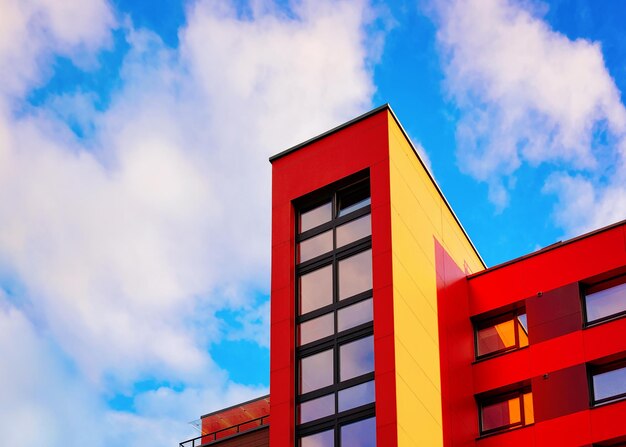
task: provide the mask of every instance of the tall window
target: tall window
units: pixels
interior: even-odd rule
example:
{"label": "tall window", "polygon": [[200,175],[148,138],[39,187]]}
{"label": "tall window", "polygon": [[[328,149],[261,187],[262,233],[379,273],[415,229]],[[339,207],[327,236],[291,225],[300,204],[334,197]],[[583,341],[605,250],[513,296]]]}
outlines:
{"label": "tall window", "polygon": [[296,243],[296,307],[297,311],[296,324],[296,419],[298,447],[375,447],[375,411],[371,232],[369,179],[363,179],[340,188],[317,195],[314,200],[299,207]]}

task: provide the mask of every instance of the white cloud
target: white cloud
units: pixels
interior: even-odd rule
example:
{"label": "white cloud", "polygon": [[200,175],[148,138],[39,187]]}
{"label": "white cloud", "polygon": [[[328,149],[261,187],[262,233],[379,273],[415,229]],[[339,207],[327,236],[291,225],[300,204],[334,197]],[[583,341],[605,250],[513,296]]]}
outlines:
{"label": "white cloud", "polygon": [[[260,1],[252,17],[240,18],[227,2],[199,1],[189,6],[179,49],[169,49],[150,31],[135,28],[124,19],[129,49],[120,74],[120,88],[106,110],[97,110],[94,93],[79,89],[49,99],[40,107],[27,106],[25,96],[53,72],[49,62],[56,54],[84,65],[96,60],[97,51],[109,45],[115,14],[103,1],[6,3],[15,48],[0,47],[0,67],[13,65],[16,70],[1,73],[6,83],[0,88],[0,276],[19,285],[17,294],[4,297],[3,310],[22,325],[29,338],[6,334],[15,343],[0,345],[0,357],[9,351],[48,352],[46,359],[25,358],[18,369],[5,372],[3,383],[8,387],[20,380],[22,370],[46,370],[50,364],[62,372],[33,377],[0,405],[0,413],[17,408],[52,427],[46,445],[169,445],[180,440],[185,426],[176,424],[199,416],[198,414],[267,391],[231,382],[207,352],[224,337],[251,339],[267,347],[267,302],[255,308],[259,293],[267,293],[269,284],[270,167],[266,157],[369,108],[374,89],[368,68],[368,38],[363,27],[372,16],[365,2],[305,1],[298,4],[291,17]],[[136,414],[106,410],[101,397],[120,393],[132,396],[133,382],[147,379],[173,384],[135,397]],[[225,335],[215,313],[223,308],[239,311],[243,330]],[[32,428],[14,425],[15,418],[0,418],[0,444],[10,444],[16,426],[37,434]],[[63,405],[58,394],[25,395],[27,389],[55,389],[57,393],[76,386],[76,396],[72,392]],[[86,139],[77,138],[67,124],[89,129]],[[67,442],[67,431],[80,442]],[[73,371],[67,374],[62,367],[66,361]]]}
{"label": "white cloud", "polygon": [[[605,65],[600,43],[582,39],[572,40],[550,28],[548,24],[528,10],[535,3],[500,0],[456,0],[438,3],[438,40],[444,56],[445,84],[450,97],[459,106],[460,118],[457,130],[458,158],[461,168],[474,177],[489,184],[491,200],[501,209],[508,202],[508,183],[524,163],[532,167],[545,164],[584,173],[592,184],[598,185],[598,178],[623,156],[618,148],[626,132],[626,112],[618,90]],[[602,218],[586,222],[582,227],[603,223],[615,217],[618,213],[601,212]],[[610,146],[600,146],[595,139],[599,133],[607,134]],[[568,221],[562,213],[559,222],[568,230],[581,227]],[[570,208],[570,202],[560,195],[561,205]],[[546,191],[560,192],[565,190],[551,186]],[[600,185],[595,195],[605,195]],[[619,182],[617,175],[609,183]],[[620,209],[622,217],[626,209]]]}

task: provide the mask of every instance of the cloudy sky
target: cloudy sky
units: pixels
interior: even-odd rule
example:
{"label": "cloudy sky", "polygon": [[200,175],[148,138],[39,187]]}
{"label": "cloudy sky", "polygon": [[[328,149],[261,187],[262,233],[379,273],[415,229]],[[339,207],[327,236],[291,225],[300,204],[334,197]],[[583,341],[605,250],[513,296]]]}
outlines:
{"label": "cloudy sky", "polygon": [[441,186],[489,266],[626,217],[626,111],[621,93],[626,87],[625,3],[576,0],[370,0],[0,0],[0,360],[0,445],[169,447],[195,434],[188,422],[207,412],[268,392],[269,245],[270,177],[269,156],[385,102],[390,102],[415,143],[421,146]]}

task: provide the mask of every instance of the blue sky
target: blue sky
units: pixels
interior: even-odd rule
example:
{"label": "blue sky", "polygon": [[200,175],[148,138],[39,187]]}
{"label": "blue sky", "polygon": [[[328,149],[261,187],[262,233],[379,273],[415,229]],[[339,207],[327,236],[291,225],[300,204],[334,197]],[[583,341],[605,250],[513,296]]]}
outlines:
{"label": "blue sky", "polygon": [[269,360],[269,254],[270,169],[267,157],[381,104],[389,102],[427,162],[484,259],[490,266],[626,217],[626,111],[621,94],[626,88],[626,36],[621,21],[626,9],[620,2],[505,0],[300,0],[203,0],[185,1],[91,0],[39,1],[0,0],[0,357],[8,366],[0,370],[0,444],[47,441],[47,445],[170,446],[195,434],[188,422],[209,411],[267,393]]}

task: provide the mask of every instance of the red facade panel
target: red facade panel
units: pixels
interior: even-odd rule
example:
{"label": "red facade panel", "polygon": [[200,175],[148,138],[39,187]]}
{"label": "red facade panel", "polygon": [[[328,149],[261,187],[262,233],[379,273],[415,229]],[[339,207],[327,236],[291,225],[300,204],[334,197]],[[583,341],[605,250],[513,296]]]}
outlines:
{"label": "red facade panel", "polygon": [[[543,251],[468,277],[466,292],[453,293],[440,277],[439,307],[442,377],[442,396],[444,407],[445,446],[563,446],[580,447],[626,436],[626,402],[618,402],[595,408],[590,407],[588,364],[599,359],[626,357],[626,317],[585,328],[582,290],[588,284],[623,271],[626,264],[626,247],[624,243],[626,224],[622,223]],[[473,331],[470,320],[477,315],[493,315],[509,310],[513,307],[526,309],[529,346],[481,361],[474,360]],[[528,426],[479,437],[477,395],[529,384],[532,391],[534,419]],[[438,271],[445,265],[446,252],[438,246]],[[468,428],[467,421],[472,421],[473,427]]]}
{"label": "red facade panel", "polygon": [[270,430],[271,447],[292,447],[295,437],[294,401],[295,397],[294,371],[295,342],[294,338],[295,302],[294,246],[295,236],[295,215],[292,201],[358,172],[369,169],[371,189],[371,204],[374,318],[375,377],[377,418],[376,423],[377,439],[387,439],[378,444],[392,447],[397,437],[395,400],[395,383],[394,364],[391,264],[391,214],[389,182],[388,119],[387,108],[351,125],[302,147],[286,156],[273,160],[272,211],[272,253],[270,383],[272,424]]}

